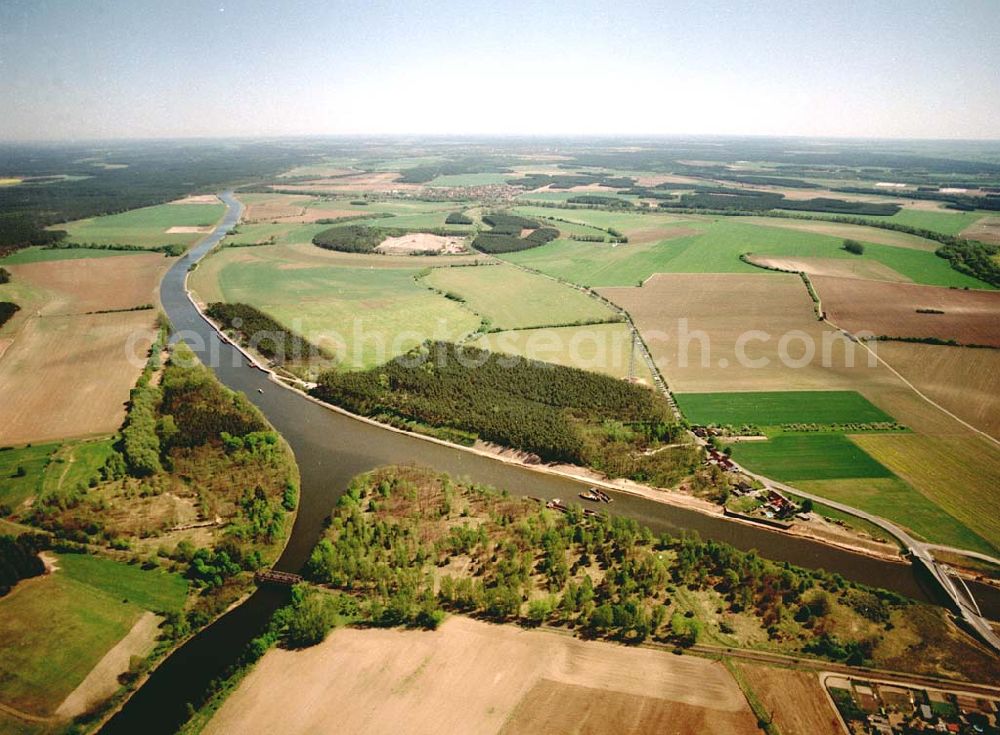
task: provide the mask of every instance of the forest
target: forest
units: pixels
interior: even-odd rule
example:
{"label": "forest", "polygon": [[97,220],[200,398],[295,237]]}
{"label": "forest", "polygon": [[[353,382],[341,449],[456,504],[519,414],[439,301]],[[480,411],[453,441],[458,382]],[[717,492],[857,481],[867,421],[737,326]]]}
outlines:
{"label": "forest", "polygon": [[683,433],[674,420],[664,399],[647,388],[596,373],[499,354],[443,342],[429,342],[388,363],[362,372],[327,372],[321,376],[312,395],[353,412],[409,428],[449,429],[471,437],[532,453],[544,461],[573,463],[592,467],[609,474],[668,487],[691,473],[698,463],[698,452],[686,445],[654,453],[646,450],[681,440]]}
{"label": "forest", "polygon": [[702,643],[730,646],[757,646],[853,664],[890,664],[928,674],[943,660],[966,674],[995,678],[991,657],[971,642],[948,634],[944,611],[885,591],[849,582],[839,575],[777,563],[717,541],[702,541],[694,534],[657,536],[631,518],[585,514],[575,505],[562,514],[546,509],[536,501],[413,466],[380,468],[355,478],[333,511],[327,528],[304,570],[309,580],[355,597],[361,621],[376,625],[436,627],[447,613],[469,614],[498,622],[556,626],[586,638],[606,638],[633,645],[651,640],[682,648]]}
{"label": "forest", "polygon": [[[90,552],[102,547],[138,554],[152,545],[151,563],[164,564],[186,575],[203,592],[181,621],[171,625],[202,626],[247,589],[252,572],[274,559],[289,529],[289,512],[296,509],[299,477],[290,450],[246,397],[223,387],[183,344],[176,345],[158,386],[150,377],[159,370],[157,349],[132,396],[122,436],[88,484],[46,491],[17,519],[52,534],[59,549]],[[187,541],[157,547],[157,538],[171,531],[176,521],[168,511],[177,496],[193,498],[201,518],[225,519],[210,535],[211,544],[199,547]]]}
{"label": "forest", "polygon": [[[18,185],[0,187],[0,252],[29,245],[46,245],[61,239],[65,233],[46,231],[45,227],[53,224],[159,204],[197,192],[214,191],[222,187],[273,176],[304,160],[310,151],[307,146],[292,147],[276,143],[238,143],[222,146],[211,143],[174,141],[91,145],[39,146],[8,144],[0,147],[1,173],[24,177]],[[115,165],[109,168],[94,162],[108,162]]]}
{"label": "forest", "polygon": [[38,555],[39,551],[48,548],[48,544],[44,536],[40,534],[23,533],[16,537],[8,534],[0,535],[0,597],[7,594],[20,580],[25,579],[43,574],[45,570],[44,564]]}
{"label": "forest", "polygon": [[20,310],[19,305],[13,302],[0,301],[0,327],[1,327],[12,318],[15,313]]}
{"label": "forest", "polygon": [[[491,254],[515,252],[540,246],[557,238],[560,234],[556,228],[542,227],[538,221],[524,217],[503,212],[493,212],[483,215],[483,222],[491,227],[489,231],[481,232],[473,239],[472,246],[479,251]],[[533,230],[523,239],[520,235],[523,230]]]}
{"label": "forest", "polygon": [[511,179],[506,182],[514,186],[519,186],[529,190],[545,187],[558,190],[564,190],[579,186],[585,186],[595,184],[611,188],[624,188],[633,186],[636,180],[631,177],[584,173],[574,174],[554,174],[556,175],[534,173]]}
{"label": "forest", "polygon": [[288,329],[263,312],[248,304],[216,302],[208,305],[206,313],[209,317],[221,325],[226,332],[239,335],[241,344],[247,345],[264,356],[281,364],[291,361],[300,361],[323,355],[322,350],[298,334]]}
{"label": "forest", "polygon": [[899,212],[900,206],[891,203],[857,202],[826,198],[817,198],[806,200],[789,200],[779,193],[710,187],[706,187],[681,196],[678,202],[662,201],[659,207],[668,208],[674,207],[700,209],[752,211],[767,211],[775,209],[809,211],[844,214],[890,216]]}

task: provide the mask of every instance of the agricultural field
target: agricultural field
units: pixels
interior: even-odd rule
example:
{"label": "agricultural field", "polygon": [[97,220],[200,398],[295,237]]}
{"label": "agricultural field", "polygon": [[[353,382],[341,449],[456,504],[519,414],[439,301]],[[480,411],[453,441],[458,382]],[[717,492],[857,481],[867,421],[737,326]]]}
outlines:
{"label": "agricultural field", "polygon": [[[843,365],[847,354],[855,354],[855,367],[849,372],[865,374],[872,371],[860,347],[847,342],[817,320],[811,299],[801,279],[797,275],[762,272],[757,275],[723,274],[674,274],[653,276],[640,288],[601,288],[598,292],[630,313],[646,342],[657,364],[674,392],[702,392],[810,390],[853,390],[857,388],[821,365],[823,337],[833,346],[830,352],[836,366]],[[806,334],[816,348],[814,357],[797,368],[807,349],[799,339],[786,342],[788,360],[783,363],[778,345],[782,336],[793,331]],[[742,344],[745,359],[740,359],[737,344]]]}
{"label": "agricultural field", "polygon": [[853,441],[866,452],[991,545],[995,552],[1000,549],[1000,499],[996,491],[996,478],[1000,476],[1000,451],[985,439],[972,435],[931,436],[916,434],[864,434],[854,436]]}
{"label": "agricultural field", "polygon": [[205,730],[206,735],[227,733],[312,732],[335,720],[344,731],[395,734],[403,721],[412,732],[460,732],[472,735],[583,732],[644,733],[665,728],[694,733],[713,728],[736,735],[756,734],[756,721],[735,681],[720,663],[689,656],[677,657],[665,652],[576,640],[559,634],[495,625],[455,616],[434,632],[367,629],[339,629],[320,645],[301,651],[271,650],[218,711]]}
{"label": "agricultural field", "polygon": [[[895,521],[918,537],[944,544],[991,554],[996,553],[996,548],[951,515],[943,510],[942,506],[915,490],[910,484],[896,476],[886,477],[854,477],[831,479],[795,480],[795,487],[869,512]],[[860,435],[851,435],[850,439],[856,444]]]}
{"label": "agricultural field", "polygon": [[192,245],[207,233],[224,214],[224,206],[217,200],[213,203],[185,203],[186,199],[176,202],[126,211],[120,214],[108,215],[61,224],[56,228],[67,230],[67,242],[106,244],[125,244],[148,248],[172,244]]}
{"label": "agricultural field", "polygon": [[[0,659],[0,703],[35,716],[52,716],[111,649],[128,634],[147,612],[167,612],[181,610],[187,593],[188,583],[181,576],[158,570],[145,571],[138,567],[94,556],[63,554],[54,557],[55,572],[23,581],[8,595],[0,599],[0,647],[6,652]],[[115,677],[124,670],[111,670],[104,676],[111,681],[93,682],[95,688],[106,689],[110,682],[113,692],[118,686]],[[152,638],[147,636],[143,646],[131,653],[143,656],[152,646]]]}
{"label": "agricultural field", "polygon": [[474,173],[470,174],[463,174],[441,175],[426,183],[428,187],[466,187],[481,186],[505,183],[507,179],[511,178],[513,174],[497,173]]}
{"label": "agricultural field", "polygon": [[878,336],[930,338],[955,341],[961,344],[1000,346],[1000,291],[969,291],[911,284],[884,283],[876,284],[856,279],[815,276],[812,282],[823,303],[823,308],[831,322],[853,333],[866,332]]}
{"label": "agricultural field", "polygon": [[[845,239],[853,239],[869,243],[898,246],[933,252],[941,245],[937,242],[905,233],[878,228],[833,222],[803,220],[775,217],[752,216],[741,218],[741,222],[763,226],[788,229],[804,232],[818,233]],[[813,195],[812,190],[804,190],[809,192]]]}
{"label": "agricultural field", "polygon": [[793,483],[804,480],[828,480],[854,478],[887,478],[892,476],[891,472],[852,442],[846,435],[838,433],[810,433],[804,434],[782,433],[760,442],[741,442],[733,445],[733,458],[750,469],[780,481]]}
{"label": "agricultural field", "polygon": [[131,256],[136,257],[133,251],[89,249],[83,248],[46,248],[37,246],[18,250],[0,259],[0,266],[6,267],[10,265],[16,265],[39,262],[47,262],[57,260],[74,260],[100,258]]}
{"label": "agricultural field", "polygon": [[[486,334],[471,343],[474,347],[587,370],[592,370],[623,379],[629,377],[629,368],[632,363],[632,335],[625,323],[612,323],[565,327],[515,330]],[[652,386],[652,375],[637,350],[634,359],[634,372],[638,382]]]}
{"label": "agricultural field", "polygon": [[5,328],[0,373],[0,389],[7,397],[5,421],[0,426],[0,444],[14,444],[112,433],[121,424],[129,391],[140,372],[154,336],[156,309],[130,310],[158,303],[158,281],[172,261],[155,254],[132,254],[127,257],[92,258],[29,262],[8,266],[13,275],[11,283],[0,286],[0,294],[12,289],[22,309]]}
{"label": "agricultural field", "polygon": [[[308,255],[299,258],[300,251],[289,247],[279,251],[274,247],[226,249],[212,256],[191,275],[191,288],[204,302],[220,301],[251,304],[299,334],[336,355],[343,366],[354,370],[371,367],[399,355],[428,338],[457,339],[476,330],[481,319],[458,303],[437,294],[414,280],[426,259],[399,255],[414,267],[374,268],[359,260],[355,267],[343,258],[325,259],[321,249],[309,245]],[[357,256],[333,253],[348,258],[390,258],[394,256]]]}
{"label": "agricultural field", "polygon": [[960,234],[960,236],[981,241],[986,243],[1000,245],[1000,216],[994,215],[986,215],[977,220],[963,230]]}
{"label": "agricultural field", "polygon": [[24,325],[0,360],[0,390],[5,396],[5,420],[0,426],[0,444],[16,444],[112,433],[119,427],[125,415],[124,405],[141,370],[155,335],[153,310],[81,316],[57,316],[33,318]]}
{"label": "agricultural field", "polygon": [[896,342],[880,342],[877,346],[878,356],[930,398],[972,425],[1000,440],[1000,351],[995,350]]}
{"label": "agricultural field", "polygon": [[[20,448],[6,447],[0,450],[0,505],[6,509],[12,509],[21,505],[24,501],[40,492],[42,477],[53,453],[59,448],[58,442],[49,444],[38,444]],[[0,515],[9,515],[5,512],[0,512]]]}
{"label": "agricultural field", "polygon": [[[865,254],[859,257],[842,250],[843,239],[822,233],[744,223],[741,218],[718,217],[713,220],[682,221],[675,227],[652,227],[633,242],[637,219],[644,220],[643,216],[573,209],[566,218],[585,223],[602,224],[614,221],[630,238],[629,244],[619,245],[558,240],[537,248],[503,256],[512,261],[578,283],[591,286],[615,286],[636,285],[656,273],[748,273],[763,274],[762,270],[741,261],[739,256],[750,253],[758,257],[779,257],[871,260],[894,278],[932,285],[978,288],[988,287],[983,282],[952,269],[948,262],[928,250],[866,242]],[[529,216],[535,213],[532,208],[519,207],[514,211]]]}
{"label": "agricultural field", "polygon": [[824,691],[816,673],[739,662],[735,666],[738,673],[772,716],[774,723],[783,735],[843,735],[843,730],[839,720]]}
{"label": "agricultural field", "polygon": [[434,268],[422,281],[438,291],[459,297],[469,309],[488,319],[494,328],[505,330],[614,320],[618,315],[605,304],[577,290],[540,275],[530,273],[509,265],[498,265],[486,267],[468,267]]}
{"label": "agricultural field", "polygon": [[889,422],[893,419],[861,395],[852,391],[777,391],[769,392],[707,393],[677,393],[675,398],[679,407],[689,421],[696,424],[777,426],[792,423],[834,424]]}

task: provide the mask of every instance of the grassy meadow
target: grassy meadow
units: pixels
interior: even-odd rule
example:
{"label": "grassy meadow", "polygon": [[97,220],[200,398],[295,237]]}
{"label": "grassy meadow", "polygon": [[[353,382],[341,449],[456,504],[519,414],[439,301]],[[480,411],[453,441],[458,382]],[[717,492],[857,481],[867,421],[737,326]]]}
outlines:
{"label": "grassy meadow", "polygon": [[67,242],[107,244],[126,244],[149,248],[175,243],[191,245],[205,235],[198,233],[180,233],[168,234],[167,230],[173,227],[205,227],[214,226],[224,213],[225,207],[219,204],[165,204],[61,224],[55,228],[67,230]]}
{"label": "grassy meadow", "polygon": [[[530,250],[504,255],[506,259],[570,281],[590,286],[623,286],[636,285],[655,273],[765,273],[761,269],[742,262],[738,256],[750,252],[757,255],[836,258],[857,258],[842,249],[843,238],[818,233],[746,223],[735,217],[717,219],[677,223],[678,230],[671,234],[669,225],[663,223],[664,239],[616,245],[560,240]],[[929,285],[980,288],[989,288],[983,282],[954,270],[947,261],[928,251],[867,242],[864,257],[875,260],[914,282]],[[653,217],[592,210],[573,210],[565,217],[576,222],[616,228],[630,235],[645,220],[647,230],[653,227]],[[550,214],[558,210],[518,207],[516,211],[527,216]],[[684,229],[701,231],[685,234]]]}
{"label": "grassy meadow", "polygon": [[784,433],[773,436],[766,441],[735,443],[733,447],[733,458],[750,469],[780,481],[792,483],[802,480],[825,480],[855,478],[883,478],[892,477],[892,472],[873,458],[842,433]]}
{"label": "grassy meadow", "polygon": [[50,715],[112,646],[127,634],[144,611],[179,611],[186,599],[188,583],[183,577],[160,570],[147,570],[99,557],[70,554],[57,556],[57,571],[49,575],[21,582],[13,592],[0,600],[0,647],[5,651],[0,660],[0,702],[33,714]]}
{"label": "grassy meadow", "polygon": [[423,280],[428,286],[463,298],[467,307],[489,319],[493,327],[505,330],[583,322],[609,321],[617,317],[616,312],[601,302],[569,286],[564,285],[543,276],[530,273],[508,265],[499,266],[435,268]]}
{"label": "grassy meadow", "polygon": [[13,509],[20,505],[28,498],[37,494],[41,489],[42,478],[53,454],[59,447],[58,442],[17,448],[5,448],[0,451],[0,505]]}
{"label": "grassy meadow", "polygon": [[675,393],[677,404],[689,421],[696,424],[777,426],[792,423],[832,424],[890,422],[892,418],[855,391],[776,391],[772,392],[692,393]]}
{"label": "grassy meadow", "polygon": [[[553,328],[525,329],[492,333],[483,336],[472,342],[473,346],[493,352],[499,352],[581,369],[592,370],[623,379],[628,377],[632,345],[631,332],[625,323],[612,323]],[[652,376],[646,363],[637,351],[635,358],[635,376],[648,385],[652,385]]]}
{"label": "grassy meadow", "polygon": [[[417,268],[343,267],[305,259],[296,263],[292,250],[284,249],[273,260],[267,252],[273,248],[225,249],[194,273],[191,286],[202,299],[250,304],[262,310],[287,327],[340,356],[342,365],[351,369],[368,368],[399,355],[427,338],[456,339],[475,330],[481,318],[458,303],[435,293],[416,281]],[[418,266],[423,259],[408,258]]]}

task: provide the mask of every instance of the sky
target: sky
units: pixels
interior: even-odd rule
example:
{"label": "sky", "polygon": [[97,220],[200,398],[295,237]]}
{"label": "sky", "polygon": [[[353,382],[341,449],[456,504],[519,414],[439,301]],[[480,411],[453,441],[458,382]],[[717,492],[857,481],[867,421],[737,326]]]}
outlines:
{"label": "sky", "polygon": [[758,135],[885,138],[1000,139],[1000,0],[904,0],[756,2],[590,0],[424,2],[253,0],[0,0],[0,140],[378,134],[565,135]]}

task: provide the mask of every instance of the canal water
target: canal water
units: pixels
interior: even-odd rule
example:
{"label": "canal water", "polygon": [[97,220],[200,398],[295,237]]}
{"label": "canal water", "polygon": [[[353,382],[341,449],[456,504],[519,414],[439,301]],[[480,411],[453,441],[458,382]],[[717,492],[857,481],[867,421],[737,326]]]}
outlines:
{"label": "canal water", "polygon": [[[189,266],[207,253],[238,220],[242,207],[229,193],[221,195],[228,208],[226,217],[213,234],[175,264],[161,283],[161,300],[175,330],[228,387],[245,392],[293,448],[301,473],[300,505],[292,534],[276,568],[283,571],[298,572],[309,556],[338,497],[353,475],[389,463],[415,463],[505,489],[515,494],[572,500],[586,485],[384,429],[325,408],[275,384],[230,345],[221,341],[188,300],[184,282]],[[287,598],[284,590],[264,587],[257,590],[245,603],[229,612],[169,656],[101,732],[118,735],[173,733],[186,718],[188,702],[197,705],[212,680],[224,674]],[[702,537],[724,541],[744,550],[755,548],[764,557],[842,574],[845,578],[888,589],[919,600],[940,602],[930,584],[918,577],[910,565],[879,560],[813,542],[628,495],[615,494],[614,513],[635,518],[657,532],[697,531]],[[973,590],[984,612],[995,618],[1000,614],[1000,595],[992,588],[976,584]]]}

